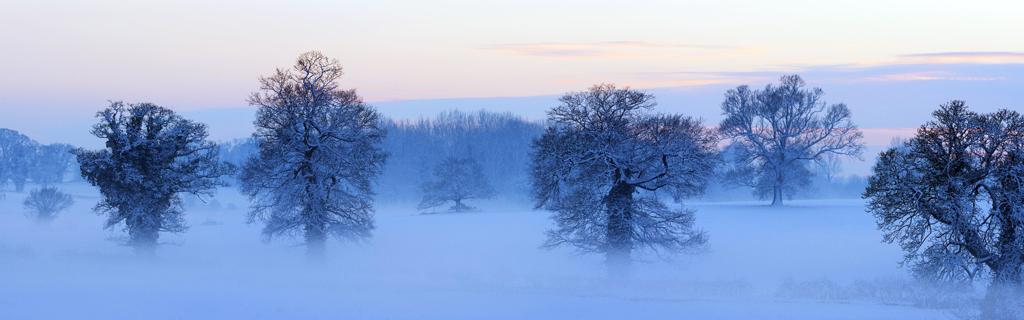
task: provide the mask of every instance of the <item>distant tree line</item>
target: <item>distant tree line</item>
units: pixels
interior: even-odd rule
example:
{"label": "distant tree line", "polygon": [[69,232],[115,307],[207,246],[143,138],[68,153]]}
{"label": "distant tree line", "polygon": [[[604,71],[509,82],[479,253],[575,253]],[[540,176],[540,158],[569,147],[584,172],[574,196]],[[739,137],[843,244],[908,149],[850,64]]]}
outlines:
{"label": "distant tree line", "polygon": [[383,127],[389,133],[382,146],[390,156],[380,181],[380,194],[391,199],[419,200],[422,183],[430,180],[435,167],[452,157],[473,159],[478,164],[483,175],[491,184],[496,193],[511,197],[524,197],[529,191],[528,175],[531,142],[543,132],[543,123],[529,121],[509,113],[448,111],[431,118],[423,118],[412,121],[387,121]]}
{"label": "distant tree line", "polygon": [[15,130],[0,128],[0,189],[9,182],[13,184],[15,191],[19,192],[23,191],[26,183],[31,182],[42,185],[49,185],[62,182],[74,162],[74,156],[70,153],[74,149],[71,145],[57,143],[53,144],[40,144],[27,136]]}

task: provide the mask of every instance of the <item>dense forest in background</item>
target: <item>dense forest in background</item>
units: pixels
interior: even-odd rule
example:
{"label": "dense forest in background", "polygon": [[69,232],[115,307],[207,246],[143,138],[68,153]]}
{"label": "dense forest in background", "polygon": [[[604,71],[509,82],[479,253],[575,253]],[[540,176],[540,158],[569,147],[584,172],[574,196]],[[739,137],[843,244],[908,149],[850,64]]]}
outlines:
{"label": "dense forest in background", "polygon": [[382,147],[389,155],[384,172],[379,181],[379,194],[385,198],[413,201],[419,201],[420,184],[427,180],[434,167],[449,157],[475,158],[482,168],[483,173],[491,183],[499,196],[525,198],[529,189],[527,174],[532,141],[543,132],[543,126],[539,123],[531,122],[510,113],[496,113],[484,111],[472,112],[448,111],[431,118],[409,121],[389,121],[385,127],[388,132]]}
{"label": "dense forest in background", "polygon": [[[436,166],[448,157],[474,158],[480,165],[484,174],[495,190],[498,198],[513,200],[527,200],[529,191],[528,174],[532,141],[543,132],[545,125],[513,114],[484,111],[469,112],[454,110],[441,113],[433,117],[410,120],[385,119],[386,136],[382,146],[388,155],[382,176],[378,179],[376,190],[381,199],[403,202],[418,202],[422,196],[421,187]],[[46,175],[40,171],[56,171],[67,180],[79,180],[70,151],[73,147],[61,144],[50,146],[40,144],[13,130],[6,130],[7,134],[0,136],[0,147],[9,149],[0,168],[0,186],[19,184],[26,181],[38,184],[52,183],[48,181],[38,182],[32,178]],[[807,169],[814,173],[810,185],[797,194],[795,198],[858,198],[866,185],[867,177],[839,174],[841,168],[837,162],[826,161],[821,163],[814,163]],[[719,178],[713,179],[702,199],[710,201],[749,200],[755,199],[751,187],[731,183],[719,172]],[[258,150],[250,138],[221,142],[219,146],[221,160],[240,166]],[[69,156],[51,164],[53,149],[57,147]]]}

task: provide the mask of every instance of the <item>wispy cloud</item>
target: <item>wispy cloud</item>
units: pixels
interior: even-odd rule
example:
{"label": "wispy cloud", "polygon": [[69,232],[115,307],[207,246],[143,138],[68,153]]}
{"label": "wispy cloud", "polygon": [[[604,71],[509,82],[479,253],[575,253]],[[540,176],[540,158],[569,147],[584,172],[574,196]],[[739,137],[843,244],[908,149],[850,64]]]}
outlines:
{"label": "wispy cloud", "polygon": [[1020,80],[1019,71],[1024,62],[1024,52],[941,52],[908,54],[895,56],[887,61],[874,63],[857,63],[828,65],[782,66],[768,69],[773,71],[735,72],[701,72],[707,77],[742,79],[746,78],[763,79],[767,76],[776,76],[788,73],[797,73],[819,81],[854,82],[902,82],[925,81],[945,81],[960,82]]}
{"label": "wispy cloud", "polygon": [[864,77],[863,80],[870,81],[987,81],[1002,80],[1006,77],[990,76],[979,76],[963,75],[945,71],[922,71],[920,72],[912,72],[890,73],[876,75],[872,76]]}
{"label": "wispy cloud", "polygon": [[1014,63],[1024,63],[1024,52],[996,51],[970,51],[966,52],[943,52],[921,53],[901,55],[900,58],[906,62],[915,63],[943,64],[980,63],[991,64]]}
{"label": "wispy cloud", "polygon": [[481,49],[490,50],[519,55],[538,57],[578,58],[583,57],[627,57],[641,55],[655,51],[693,50],[719,50],[733,48],[728,46],[692,44],[660,43],[641,41],[603,41],[601,42],[548,42],[530,43],[496,44],[482,46]]}
{"label": "wispy cloud", "polygon": [[640,87],[696,87],[718,85],[736,85],[747,83],[770,82],[784,74],[799,73],[799,70],[789,70],[765,71],[667,71],[631,72],[621,73],[619,77],[629,80],[629,84]]}
{"label": "wispy cloud", "polygon": [[[780,76],[786,74],[799,74],[812,83],[859,83],[882,82],[948,82],[1021,81],[1019,73],[1024,64],[1010,63],[915,63],[891,62],[874,64],[812,65],[800,66],[778,66],[756,71],[656,71],[622,73],[622,77],[630,80],[637,85],[656,87],[678,86],[685,87],[724,84],[753,84],[774,82]],[[929,56],[947,56],[944,54],[935,54]]]}

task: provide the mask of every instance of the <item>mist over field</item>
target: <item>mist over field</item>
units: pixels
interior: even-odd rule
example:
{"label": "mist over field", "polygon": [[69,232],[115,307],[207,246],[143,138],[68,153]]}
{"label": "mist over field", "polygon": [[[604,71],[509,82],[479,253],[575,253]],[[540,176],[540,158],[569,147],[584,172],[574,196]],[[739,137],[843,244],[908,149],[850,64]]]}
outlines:
{"label": "mist over field", "polygon": [[[140,255],[132,251],[123,223],[104,229],[105,218],[92,210],[102,196],[70,166],[55,187],[71,196],[73,204],[48,221],[37,220],[23,201],[43,185],[29,181],[21,192],[7,182],[0,200],[0,279],[0,307],[6,319],[94,318],[129,319],[232,318],[274,319],[299,317],[317,319],[347,317],[371,319],[532,318],[676,318],[681,314],[720,319],[924,319],[972,317],[984,295],[985,284],[945,283],[917,279],[902,262],[905,255],[898,246],[883,243],[873,216],[865,212],[864,177],[842,175],[837,167],[817,166],[811,183],[780,208],[754,196],[749,188],[714,180],[705,192],[672,207],[684,205],[695,213],[697,227],[708,235],[707,244],[696,249],[639,253],[626,276],[610,275],[603,256],[582,253],[570,247],[541,248],[554,227],[549,210],[537,209],[530,197],[529,171],[532,143],[543,131],[543,124],[508,113],[450,111],[416,121],[396,121],[386,126],[388,135],[382,144],[389,157],[376,184],[373,236],[354,242],[329,240],[324,258],[309,260],[301,237],[279,237],[268,242],[260,223],[249,218],[250,200],[238,191],[239,179],[226,176],[225,185],[204,196],[184,195],[182,205],[187,230],[180,233],[161,232],[155,255]],[[422,185],[431,179],[432,169],[450,155],[467,155],[476,160],[496,196],[467,202],[473,207],[467,212],[453,212],[446,206],[421,209]],[[257,149],[249,139],[223,141],[217,146],[221,160],[241,166]]]}
{"label": "mist over field", "polygon": [[422,215],[412,205],[381,200],[374,236],[361,245],[330,242],[328,259],[321,263],[308,264],[297,240],[262,243],[259,226],[246,224],[245,199],[231,189],[220,189],[215,202],[193,202],[188,208],[189,232],[165,236],[156,258],[140,259],[120,243],[125,236],[119,229],[102,230],[102,219],[89,211],[98,194],[81,182],[63,185],[77,203],[49,225],[36,224],[22,215],[21,193],[7,191],[0,217],[0,259],[4,260],[0,302],[6,319],[98,318],[117,319],[245,318],[250,319],[310,318],[332,319],[340,316],[365,319],[426,318],[598,318],[635,317],[669,319],[688,314],[721,319],[924,319],[947,318],[976,296],[959,288],[942,288],[916,282],[897,263],[903,256],[898,248],[880,243],[871,217],[863,213],[863,202],[857,199],[796,201],[782,210],[754,201],[692,203],[701,227],[711,235],[707,249],[695,254],[644,258],[636,264],[629,282],[609,281],[600,257],[578,255],[569,249],[539,250],[550,222],[545,212],[532,210],[529,204],[494,200],[479,204],[482,209],[475,213]]}

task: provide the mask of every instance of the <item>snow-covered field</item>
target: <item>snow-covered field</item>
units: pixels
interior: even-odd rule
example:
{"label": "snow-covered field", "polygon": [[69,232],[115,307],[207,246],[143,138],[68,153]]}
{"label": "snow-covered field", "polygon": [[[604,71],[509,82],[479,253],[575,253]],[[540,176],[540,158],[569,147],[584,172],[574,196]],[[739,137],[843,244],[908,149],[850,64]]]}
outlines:
{"label": "snow-covered field", "polygon": [[329,243],[327,262],[309,264],[297,240],[283,238],[263,243],[259,224],[246,224],[246,200],[233,189],[221,189],[216,202],[191,204],[187,213],[191,228],[183,234],[164,234],[155,260],[134,259],[131,249],[122,245],[123,231],[102,229],[103,218],[91,212],[99,194],[90,187],[80,183],[61,186],[75,196],[76,204],[47,226],[27,219],[21,204],[26,194],[8,190],[0,203],[0,319],[950,319],[965,311],[948,303],[958,298],[913,282],[907,270],[898,265],[903,255],[897,246],[882,243],[872,217],[863,211],[862,200],[792,201],[784,208],[770,208],[761,203],[689,203],[697,210],[698,225],[710,234],[709,246],[701,253],[668,257],[647,256],[634,265],[629,282],[609,281],[600,256],[578,255],[568,248],[539,249],[549,222],[547,212],[531,210],[527,204],[485,203],[479,213],[418,215],[413,206],[378,201],[377,226],[372,239],[362,244]]}

